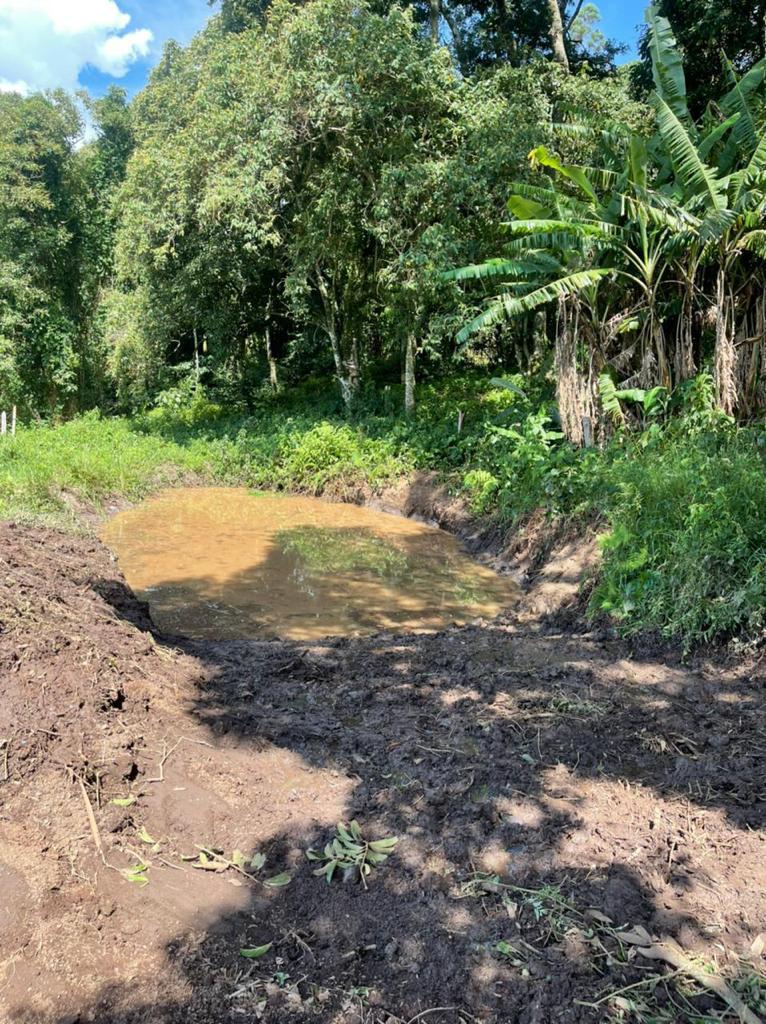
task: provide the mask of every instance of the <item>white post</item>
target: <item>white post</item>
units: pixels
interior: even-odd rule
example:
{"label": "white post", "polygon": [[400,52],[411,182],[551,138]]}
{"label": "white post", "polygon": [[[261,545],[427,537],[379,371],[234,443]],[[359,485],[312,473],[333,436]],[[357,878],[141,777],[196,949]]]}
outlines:
{"label": "white post", "polygon": [[16,405],[12,406],[11,421],[11,435],[15,437],[16,433],[17,411]]}
{"label": "white post", "polygon": [[0,414],[0,434],[6,435],[7,431],[7,421],[6,412],[3,410]]}
{"label": "white post", "polygon": [[593,447],[592,428],[592,424],[590,416],[583,416],[582,419],[583,441],[584,447],[589,448]]}

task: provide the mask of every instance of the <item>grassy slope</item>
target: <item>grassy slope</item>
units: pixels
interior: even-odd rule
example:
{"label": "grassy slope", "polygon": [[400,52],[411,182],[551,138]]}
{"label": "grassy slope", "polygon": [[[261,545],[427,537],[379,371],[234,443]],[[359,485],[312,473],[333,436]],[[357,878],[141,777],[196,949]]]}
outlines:
{"label": "grassy slope", "polygon": [[[541,506],[553,518],[568,518],[587,525],[600,518],[611,527],[593,607],[616,614],[627,630],[656,629],[689,645],[716,637],[756,633],[762,626],[766,604],[766,477],[763,432],[739,429],[691,411],[664,427],[613,442],[605,451],[579,452],[561,443],[541,404],[466,378],[424,389],[418,419],[409,423],[385,410],[386,396],[371,401],[352,424],[342,419],[333,391],[320,384],[269,404],[252,417],[226,417],[204,400],[189,408],[156,411],[134,420],[86,416],[58,427],[34,427],[0,443],[0,517],[74,527],[77,521],[66,495],[97,505],[110,496],[121,495],[134,500],[156,488],[183,479],[320,493],[373,489],[416,468],[438,469],[461,487],[477,512],[492,512],[513,523]],[[458,408],[467,411],[465,432],[458,436],[455,425]]]}

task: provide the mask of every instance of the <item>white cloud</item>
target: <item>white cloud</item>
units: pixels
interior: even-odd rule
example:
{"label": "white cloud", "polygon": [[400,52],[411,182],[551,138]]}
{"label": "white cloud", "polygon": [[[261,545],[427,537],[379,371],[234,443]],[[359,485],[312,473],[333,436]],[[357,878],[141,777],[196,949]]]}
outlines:
{"label": "white cloud", "polygon": [[131,20],[115,0],[0,0],[0,91],[27,91],[61,86],[71,90],[76,89],[79,72],[87,64],[92,64],[100,70],[115,77],[124,76],[134,61],[148,55],[153,36],[148,28],[140,28],[124,33]]}
{"label": "white cloud", "polygon": [[18,93],[25,95],[31,91],[28,83],[22,80],[9,81],[0,77],[0,93]]}
{"label": "white cloud", "polygon": [[148,56],[153,36],[152,32],[147,29],[139,29],[123,35],[113,35],[106,38],[100,45],[98,49],[98,58],[92,62],[103,72],[118,77],[125,75],[133,61]]}

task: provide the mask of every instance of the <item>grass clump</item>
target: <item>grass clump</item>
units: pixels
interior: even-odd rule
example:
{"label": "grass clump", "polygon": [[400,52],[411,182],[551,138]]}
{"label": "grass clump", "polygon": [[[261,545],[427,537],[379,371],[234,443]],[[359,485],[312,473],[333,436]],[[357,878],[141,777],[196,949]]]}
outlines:
{"label": "grass clump", "polygon": [[611,529],[602,541],[603,565],[590,607],[616,615],[629,633],[648,628],[660,631],[664,636],[680,638],[688,648],[699,642],[741,634],[754,635],[763,628],[766,603],[766,436],[762,431],[722,428],[701,434],[671,430],[646,447],[613,463],[607,518]]}
{"label": "grass clump", "polygon": [[0,444],[0,517],[56,525],[75,526],[76,514],[66,497],[98,506],[110,496],[120,495],[135,500],[157,487],[176,481],[185,473],[202,473],[204,465],[194,454],[170,442],[136,432],[127,420],[102,418],[96,414],[89,414],[59,426],[39,425],[20,430],[15,438],[5,437]]}

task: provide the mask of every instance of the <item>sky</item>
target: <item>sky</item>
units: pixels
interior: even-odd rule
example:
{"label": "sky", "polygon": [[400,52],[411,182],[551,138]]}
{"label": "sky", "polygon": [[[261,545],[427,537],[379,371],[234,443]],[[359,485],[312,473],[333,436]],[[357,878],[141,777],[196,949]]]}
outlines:
{"label": "sky", "polygon": [[165,42],[171,37],[184,44],[202,27],[211,12],[206,0],[0,0],[0,91],[28,92],[59,87],[72,91],[82,87],[99,96],[113,83],[121,84],[132,94],[143,86],[150,69],[158,60]]}
{"label": "sky", "polygon": [[[145,84],[149,71],[157,62],[165,44],[170,38],[184,44],[201,28],[212,12],[206,0],[0,0],[0,91],[29,92],[59,87],[72,91],[84,87],[95,96],[102,95],[113,82],[122,85],[132,95]],[[629,45],[623,60],[634,57],[637,32],[647,0],[598,0],[602,16],[601,30],[608,36]]]}
{"label": "sky", "polygon": [[645,10],[650,0],[595,0],[601,14],[601,23],[600,28],[604,35],[627,45],[628,49],[626,53],[622,55],[621,60],[630,60],[636,58],[636,45],[640,27],[643,23]]}

